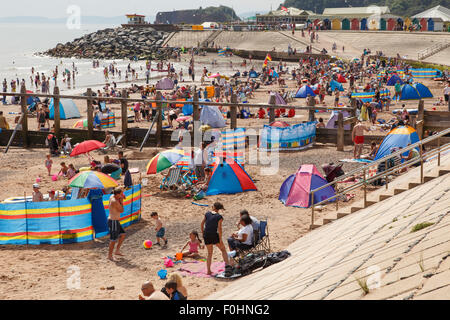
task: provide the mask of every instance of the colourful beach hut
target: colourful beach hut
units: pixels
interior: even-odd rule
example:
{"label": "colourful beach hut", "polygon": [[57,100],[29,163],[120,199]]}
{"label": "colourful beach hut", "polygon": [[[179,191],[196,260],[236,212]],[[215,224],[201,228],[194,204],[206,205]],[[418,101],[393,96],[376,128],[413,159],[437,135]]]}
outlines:
{"label": "colourful beach hut", "polygon": [[234,159],[228,157],[222,161],[219,158],[214,165],[211,179],[206,194],[209,196],[223,194],[233,194],[251,191],[258,191],[253,181],[241,165],[237,163]]}
{"label": "colourful beach hut", "polygon": [[401,93],[400,100],[410,100],[421,99],[421,97],[419,93],[413,86],[409,84],[406,84],[402,86],[402,90]]}
{"label": "colourful beach hut", "polygon": [[359,19],[355,18],[351,20],[351,30],[360,30],[360,23]]}
{"label": "colourful beach hut", "polygon": [[412,22],[410,18],[408,17],[404,19],[403,25],[407,28],[409,28],[411,26]]}
{"label": "colourful beach hut", "polygon": [[342,30],[350,30],[350,20],[346,18],[342,20]]}
{"label": "colourful beach hut", "polygon": [[396,27],[397,22],[396,19],[393,18],[389,18],[387,21],[387,30],[390,31],[394,31]]}
{"label": "colourful beach hut", "polygon": [[325,30],[330,30],[331,28],[331,21],[328,19],[324,19],[323,21],[323,25]]}
{"label": "colourful beach hut", "polygon": [[313,25],[316,26],[320,24],[321,20],[320,19],[316,19],[313,21]]}
{"label": "colourful beach hut", "polygon": [[387,23],[386,19],[382,18],[380,20],[380,24],[379,29],[383,31],[387,30]]}
{"label": "colourful beach hut", "polygon": [[374,160],[375,161],[391,154],[391,150],[394,148],[404,148],[408,146],[408,144],[414,144],[420,140],[418,135],[415,129],[409,126],[400,126],[387,133],[389,134],[385,137],[380,146]]}
{"label": "colourful beach hut", "polygon": [[417,91],[422,99],[425,98],[432,98],[433,96],[433,95],[429,89],[428,87],[427,87],[421,83],[414,83],[413,86]]}
{"label": "colourful beach hut", "polygon": [[[279,200],[286,206],[298,207],[303,208],[308,208],[312,205],[311,200],[311,191],[321,187],[328,183],[313,164],[307,164],[300,167],[296,174],[290,176],[281,186],[280,191]],[[315,204],[335,196],[335,191],[330,185],[314,194],[314,204]],[[333,198],[331,202],[335,201]]]}
{"label": "colourful beach hut", "polygon": [[307,85],[303,85],[305,86],[300,87],[297,92],[295,98],[307,98],[308,94],[314,97],[316,96],[313,89],[309,86]]}
{"label": "colourful beach hut", "polygon": [[428,27],[427,30],[430,31],[434,31],[434,20],[431,18],[429,18],[427,22],[428,23]]}
{"label": "colourful beach hut", "polygon": [[402,18],[398,18],[397,21],[396,25],[396,29],[401,30],[403,30],[404,24],[404,20]]}
{"label": "colourful beach hut", "polygon": [[420,18],[421,31],[426,31],[428,30],[427,25],[427,20],[426,18],[422,18],[421,20]]}
{"label": "colourful beach hut", "polygon": [[341,30],[341,20],[336,18],[332,20],[332,22],[331,27],[332,25],[332,30]]}
{"label": "colourful beach hut", "polygon": [[364,18],[362,20],[361,18],[360,26],[360,30],[366,30],[368,29],[367,24],[367,20],[368,19]]}

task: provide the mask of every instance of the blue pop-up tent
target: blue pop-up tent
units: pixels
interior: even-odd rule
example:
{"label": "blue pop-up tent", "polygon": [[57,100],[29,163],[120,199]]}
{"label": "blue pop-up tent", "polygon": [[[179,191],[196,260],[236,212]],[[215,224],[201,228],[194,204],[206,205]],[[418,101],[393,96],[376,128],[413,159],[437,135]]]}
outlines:
{"label": "blue pop-up tent", "polygon": [[396,74],[393,74],[388,80],[386,85],[389,86],[396,86],[394,85],[398,82],[396,81],[399,81],[401,85],[402,84],[404,83],[400,77]]}
{"label": "blue pop-up tent", "polygon": [[[76,105],[73,100],[69,99],[62,99],[61,98],[59,107],[60,115],[60,119],[64,120],[66,119],[77,118],[81,118],[81,115]],[[50,119],[54,120],[54,100],[52,99],[51,98],[49,107],[50,109]]]}
{"label": "blue pop-up tent", "polygon": [[313,89],[310,86],[306,85],[298,89],[297,93],[296,94],[295,98],[307,98],[308,94],[314,97],[316,96]]}
{"label": "blue pop-up tent", "polygon": [[384,157],[391,154],[391,150],[394,148],[404,148],[408,146],[408,144],[414,144],[420,140],[418,135],[415,129],[409,126],[399,126],[394,129],[385,137],[380,146],[374,159],[375,161]]}
{"label": "blue pop-up tent", "polygon": [[344,91],[343,85],[335,80],[332,80],[330,83],[330,87],[332,91],[336,91],[334,90],[337,89],[342,92]]}
{"label": "blue pop-up tent", "polygon": [[249,76],[251,78],[257,78],[258,77],[258,73],[255,71],[250,71]]}
{"label": "blue pop-up tent", "polygon": [[429,89],[429,88],[424,85],[421,83],[414,83],[413,86],[417,91],[419,94],[421,98],[432,98],[433,96],[433,95]]}
{"label": "blue pop-up tent", "polygon": [[421,97],[418,91],[413,86],[409,84],[406,84],[402,86],[400,100],[410,100],[421,99]]}

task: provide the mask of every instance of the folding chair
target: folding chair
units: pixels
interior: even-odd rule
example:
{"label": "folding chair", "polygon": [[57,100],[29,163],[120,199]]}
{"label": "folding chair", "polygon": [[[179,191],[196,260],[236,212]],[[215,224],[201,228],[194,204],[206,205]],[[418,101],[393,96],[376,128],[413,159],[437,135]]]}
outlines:
{"label": "folding chair", "polygon": [[267,254],[271,253],[270,240],[268,230],[268,225],[267,221],[260,221],[259,232],[254,234],[254,243],[255,245],[251,248],[247,250],[236,250],[236,254],[233,260],[237,263],[241,259],[249,254],[263,251],[266,255]]}
{"label": "folding chair", "polygon": [[160,188],[162,190],[173,190],[175,186],[176,190],[180,184],[182,180],[181,171],[182,173],[182,168],[180,167],[176,167],[170,169],[168,177],[165,177],[162,182]]}

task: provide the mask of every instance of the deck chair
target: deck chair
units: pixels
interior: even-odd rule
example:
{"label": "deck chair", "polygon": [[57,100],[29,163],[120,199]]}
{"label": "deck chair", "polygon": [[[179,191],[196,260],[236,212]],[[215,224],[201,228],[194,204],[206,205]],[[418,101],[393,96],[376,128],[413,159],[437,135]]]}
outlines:
{"label": "deck chair", "polygon": [[232,259],[237,263],[241,259],[249,254],[263,251],[266,255],[267,254],[271,253],[270,240],[268,230],[268,225],[267,221],[260,221],[259,232],[254,232],[254,245],[252,248],[245,250],[236,250],[236,255]]}
{"label": "deck chair", "polygon": [[182,174],[181,176],[182,168],[180,167],[174,167],[176,168],[171,168],[168,177],[165,177],[162,182],[160,188],[162,190],[169,190],[178,189],[178,186],[181,184],[182,180]]}
{"label": "deck chair", "polygon": [[116,139],[113,134],[111,140],[105,148],[99,149],[104,153],[106,153],[111,150],[113,152],[120,143],[124,136],[124,134],[122,134]]}

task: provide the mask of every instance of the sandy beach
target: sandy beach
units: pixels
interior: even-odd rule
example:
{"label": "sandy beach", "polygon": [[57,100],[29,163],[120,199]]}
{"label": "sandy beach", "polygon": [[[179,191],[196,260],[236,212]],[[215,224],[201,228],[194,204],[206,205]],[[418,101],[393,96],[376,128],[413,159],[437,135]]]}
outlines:
{"label": "sandy beach", "polygon": [[[82,300],[101,299],[137,299],[142,281],[149,280],[160,290],[166,281],[158,279],[157,273],[163,266],[163,257],[174,256],[188,240],[189,233],[193,230],[200,231],[200,223],[207,208],[194,205],[191,199],[177,198],[159,190],[162,175],[145,176],[145,164],[159,151],[154,148],[145,148],[142,154],[135,149],[124,150],[132,168],[139,168],[142,176],[148,179],[148,185],[142,189],[142,220],[126,230],[128,234],[121,251],[126,255],[115,262],[107,261],[108,237],[87,243],[68,245],[14,246],[0,246],[0,257],[3,263],[0,273],[0,299],[78,299]],[[211,206],[216,200],[224,203],[226,210],[224,214],[224,238],[235,232],[239,211],[245,209],[261,220],[268,220],[272,251],[281,251],[308,232],[311,220],[310,209],[286,207],[278,200],[280,186],[287,177],[292,174],[303,164],[314,164],[319,168],[323,164],[353,157],[353,148],[347,145],[344,152],[336,152],[336,146],[317,144],[312,148],[296,152],[280,153],[280,168],[278,174],[269,176],[262,175],[260,166],[246,164],[246,170],[255,182],[259,191],[208,197],[200,202]],[[32,185],[38,176],[42,179],[41,187],[44,194],[51,189],[60,190],[67,184],[67,180],[52,181],[43,166],[47,149],[28,149],[12,148],[6,155],[1,153],[0,160],[3,165],[0,171],[0,200],[15,196],[31,195]],[[201,299],[227,286],[228,282],[209,278],[184,277],[183,281],[189,292],[189,299]],[[147,250],[141,245],[145,239],[155,240],[154,221],[149,217],[152,211],[158,212],[166,228],[169,241],[167,249],[154,248]],[[236,69],[226,71],[230,59],[210,54],[195,61],[200,71],[205,64],[210,71],[221,71],[228,75],[234,74]],[[423,80],[424,84],[430,88],[436,98],[425,99],[425,109],[431,110],[438,97],[442,96],[442,84],[431,80]],[[68,270],[72,265],[80,268],[81,288],[73,291],[67,288]],[[54,158],[53,173],[58,172],[60,162],[73,163],[77,169],[88,165],[86,157],[79,156],[74,158]],[[268,90],[279,90],[277,85],[260,87],[251,102],[268,103]],[[268,123],[268,119],[238,119],[238,127],[259,128]],[[0,106],[4,112],[9,123],[13,123],[15,115],[9,112],[20,112],[20,106]],[[116,126],[113,131],[120,131],[120,104],[107,104],[116,114]],[[293,124],[307,120],[307,113],[298,112],[295,118],[283,119]],[[417,108],[416,100],[393,104],[391,110],[401,108],[402,103],[408,108]],[[296,81],[287,80],[285,91],[297,91]],[[380,112],[377,117],[388,121],[393,117],[392,112]],[[84,102],[76,101],[83,118],[86,118],[86,106]],[[77,119],[60,121],[63,128],[71,128]],[[149,122],[129,123],[129,127],[148,128]],[[215,69],[207,63],[214,58],[223,66]],[[333,205],[327,205],[317,217],[321,217],[333,209]],[[29,119],[29,128],[34,131],[37,127],[36,119]],[[343,169],[347,171],[354,169],[358,164],[345,163]],[[222,261],[219,251],[215,248],[214,261]],[[331,106],[334,98],[326,95],[325,105]],[[330,112],[316,114],[327,122]],[[93,155],[98,161],[103,161],[103,155],[93,151]],[[298,98],[292,105],[306,105],[304,100]],[[234,56],[232,64],[237,65],[243,60]],[[370,134],[385,134],[388,132],[375,129]],[[139,182],[140,175],[133,175],[134,183]],[[446,106],[437,106],[436,110],[445,110]],[[118,84],[120,88],[129,86],[131,82],[127,84]],[[179,269],[177,264],[169,273]],[[112,153],[109,157],[116,158],[118,154]],[[254,62],[259,69],[261,61]],[[343,84],[347,92],[349,84]],[[206,251],[200,253],[205,257]]]}

